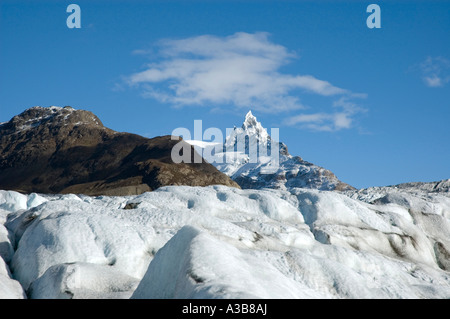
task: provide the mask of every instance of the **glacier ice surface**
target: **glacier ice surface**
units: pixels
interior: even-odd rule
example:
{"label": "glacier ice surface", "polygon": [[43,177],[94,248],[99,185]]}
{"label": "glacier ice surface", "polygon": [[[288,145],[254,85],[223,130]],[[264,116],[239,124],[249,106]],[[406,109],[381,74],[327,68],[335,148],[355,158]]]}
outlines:
{"label": "glacier ice surface", "polygon": [[222,186],[195,187],[169,186],[137,196],[103,196],[23,194],[0,190],[0,298],[287,298],[450,298],[450,202],[448,193],[432,193],[422,190],[415,192],[391,188],[339,193],[335,192],[296,188],[289,190],[244,190]]}

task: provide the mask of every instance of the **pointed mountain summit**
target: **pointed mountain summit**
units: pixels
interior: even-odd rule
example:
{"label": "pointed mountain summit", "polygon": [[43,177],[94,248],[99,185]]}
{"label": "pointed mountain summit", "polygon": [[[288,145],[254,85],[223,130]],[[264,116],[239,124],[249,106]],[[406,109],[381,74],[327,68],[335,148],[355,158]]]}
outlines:
{"label": "pointed mountain summit", "polygon": [[242,125],[242,128],[246,133],[250,135],[252,134],[256,135],[259,139],[263,141],[269,139],[270,137],[266,129],[262,127],[261,123],[257,121],[256,117],[253,115],[251,111],[250,111],[246,114],[244,122]]}
{"label": "pointed mountain summit", "polygon": [[303,160],[301,157],[289,154],[287,146],[271,137],[266,130],[253,114],[249,110],[241,127],[235,127],[226,138],[223,149],[223,153],[216,154],[216,159],[222,159],[212,163],[218,169],[229,176],[243,188],[257,189],[264,188],[287,189],[298,187],[325,190],[353,190],[353,187],[340,181],[331,171]]}
{"label": "pointed mountain summit", "polygon": [[[237,151],[235,150],[244,151],[247,155],[254,155],[259,156],[262,151],[267,151],[264,153],[270,154],[273,146],[278,146],[278,152],[282,155],[288,155],[287,147],[285,144],[274,141],[266,130],[253,114],[250,110],[246,115],[241,128],[235,128],[230,135],[226,137],[224,151]],[[241,144],[244,142],[244,150],[242,150]],[[252,154],[252,151],[257,153]]]}
{"label": "pointed mountain summit", "polygon": [[103,126],[99,118],[89,111],[74,109],[70,107],[42,107],[38,106],[26,110],[5,123],[0,124],[0,189],[21,191],[27,193],[76,193],[88,195],[130,195],[139,194],[167,185],[181,185],[200,186],[220,184],[236,187],[240,187],[227,176],[205,161],[198,163],[174,163],[171,158],[171,150],[180,140],[172,140],[170,135],[157,137],[149,139],[135,134],[117,132]]}

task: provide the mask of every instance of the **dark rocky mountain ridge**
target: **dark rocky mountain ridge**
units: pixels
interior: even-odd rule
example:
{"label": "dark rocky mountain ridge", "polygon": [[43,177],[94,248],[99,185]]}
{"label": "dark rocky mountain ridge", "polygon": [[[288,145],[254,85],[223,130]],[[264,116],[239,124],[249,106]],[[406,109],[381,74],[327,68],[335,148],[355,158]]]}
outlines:
{"label": "dark rocky mountain ridge", "polygon": [[28,193],[32,192],[43,193],[79,193],[87,195],[130,195],[139,194],[167,185],[179,185],[202,186],[218,184],[239,187],[236,183],[207,162],[188,164],[184,163],[176,164],[171,160],[171,149],[180,140],[172,140],[170,135],[151,138],[147,138],[134,134],[117,132],[103,126],[99,118],[91,112],[83,110],[76,110],[70,107],[31,107],[0,126],[0,189],[15,190]]}

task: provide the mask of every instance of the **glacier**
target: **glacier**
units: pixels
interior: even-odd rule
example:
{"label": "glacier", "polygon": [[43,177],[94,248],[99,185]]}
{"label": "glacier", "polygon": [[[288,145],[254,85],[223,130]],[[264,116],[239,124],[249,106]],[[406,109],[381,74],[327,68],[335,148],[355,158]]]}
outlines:
{"label": "glacier", "polygon": [[240,189],[224,186],[191,187],[187,186],[168,186],[136,196],[106,196],[23,194],[12,191],[0,191],[0,298],[63,299],[253,298],[288,299],[332,299],[415,298],[450,299],[450,193],[446,187],[450,180],[439,183],[441,188],[427,184],[370,188],[362,190],[331,191],[293,187],[286,189]]}

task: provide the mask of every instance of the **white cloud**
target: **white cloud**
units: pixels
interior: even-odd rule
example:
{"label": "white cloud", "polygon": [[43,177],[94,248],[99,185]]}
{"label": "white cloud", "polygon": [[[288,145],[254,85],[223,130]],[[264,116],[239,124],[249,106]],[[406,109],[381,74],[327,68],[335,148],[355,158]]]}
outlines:
{"label": "white cloud", "polygon": [[306,114],[304,113],[285,119],[283,124],[290,126],[297,126],[301,128],[316,131],[324,131],[333,132],[351,128],[354,122],[354,116],[357,114],[367,112],[367,109],[360,106],[351,100],[351,98],[366,98],[366,94],[356,94],[358,95],[343,96],[333,102],[333,107],[336,111],[327,113],[323,112]]}
{"label": "white cloud", "polygon": [[298,126],[302,128],[311,130],[316,131],[325,131],[332,132],[337,131],[343,129],[349,129],[351,126],[353,121],[350,113],[340,112],[334,113],[324,113],[302,114],[295,116],[289,118],[285,120],[284,124],[291,126]]}
{"label": "white cloud", "polygon": [[432,57],[428,56],[423,62],[418,65],[419,69],[422,74],[422,79],[427,87],[443,87],[446,83],[450,82],[450,61],[445,58],[441,57]]}
{"label": "white cloud", "polygon": [[[261,32],[252,34],[241,32],[226,37],[207,35],[175,40],[171,39],[162,40],[157,45],[159,59],[147,65],[145,70],[131,75],[127,78],[130,85],[141,87],[144,96],[175,105],[207,105],[212,107],[223,104],[227,104],[269,112],[277,112],[304,108],[298,97],[293,91],[299,90],[323,96],[331,96],[349,94],[350,92],[310,75],[295,75],[282,73],[278,70],[297,56],[284,47],[269,41],[269,34]],[[134,53],[143,54],[146,50],[135,50]]]}
{"label": "white cloud", "polygon": [[151,49],[132,51],[136,55],[146,55],[153,60],[142,71],[127,76],[127,83],[142,90],[142,96],[178,107],[189,105],[208,106],[213,110],[217,110],[226,105],[258,111],[276,113],[295,110],[312,110],[300,101],[299,95],[305,93],[325,97],[331,99],[328,111],[298,114],[284,120],[284,124],[316,131],[335,131],[351,128],[356,114],[365,111],[354,102],[355,99],[366,98],[366,94],[355,93],[336,86],[325,80],[319,79],[311,75],[282,73],[280,69],[297,57],[295,53],[291,52],[285,47],[270,41],[268,33],[260,32],[252,34],[239,32],[230,36],[222,37],[210,35],[205,35],[181,39],[165,39],[160,41]]}
{"label": "white cloud", "polygon": [[443,86],[443,82],[441,78],[435,75],[431,75],[433,76],[427,76],[423,77],[423,79],[426,85],[430,87],[439,87]]}

